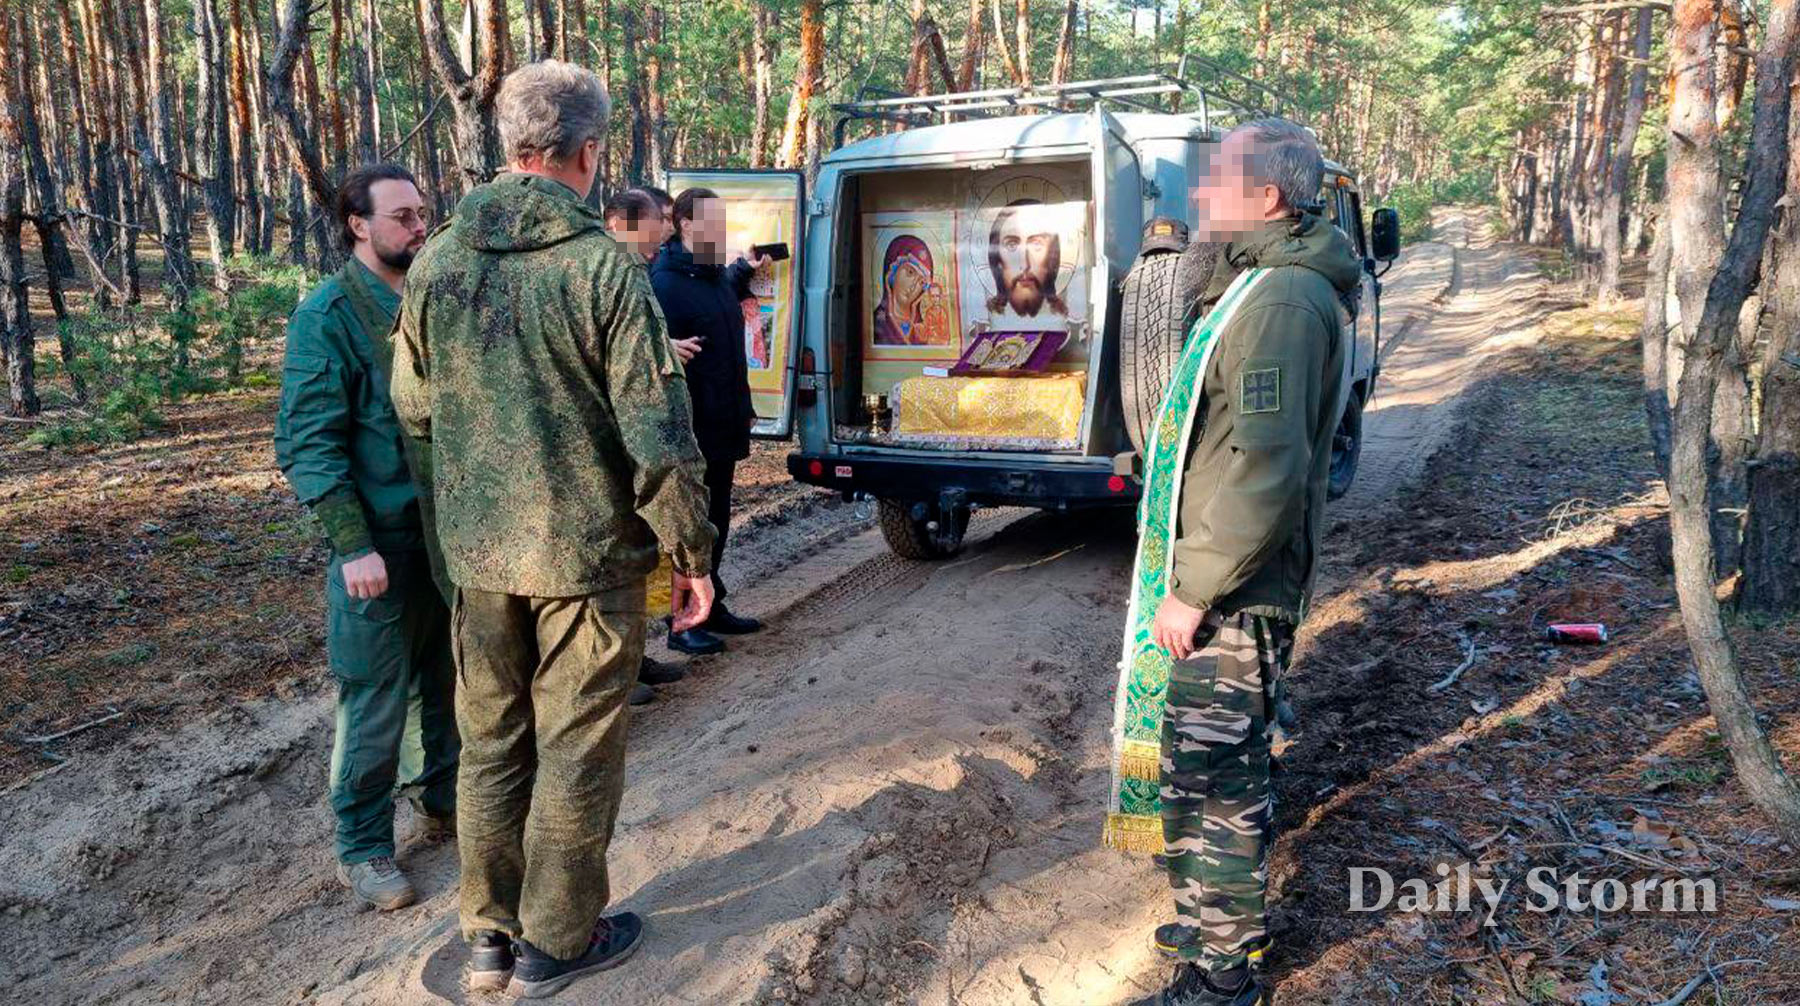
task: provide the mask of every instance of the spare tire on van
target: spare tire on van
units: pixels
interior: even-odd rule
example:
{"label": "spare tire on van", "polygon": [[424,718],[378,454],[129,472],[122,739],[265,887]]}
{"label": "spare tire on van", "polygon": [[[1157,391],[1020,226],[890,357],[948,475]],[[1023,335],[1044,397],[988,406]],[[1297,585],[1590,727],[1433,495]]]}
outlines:
{"label": "spare tire on van", "polygon": [[1162,399],[1193,322],[1208,305],[1204,299],[1224,245],[1200,241],[1178,252],[1168,250],[1148,253],[1135,264],[1123,282],[1119,335],[1120,387],[1121,402],[1132,447],[1142,456],[1161,404]]}

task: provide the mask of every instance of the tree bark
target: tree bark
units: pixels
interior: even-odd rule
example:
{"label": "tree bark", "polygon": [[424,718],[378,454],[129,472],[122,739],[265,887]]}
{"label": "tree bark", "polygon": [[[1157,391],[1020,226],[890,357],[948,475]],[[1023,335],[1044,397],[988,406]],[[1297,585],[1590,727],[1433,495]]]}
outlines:
{"label": "tree bark", "polygon": [[1649,270],[1644,292],[1644,316],[1640,334],[1643,363],[1643,391],[1648,431],[1658,470],[1666,480],[1668,476],[1672,437],[1671,390],[1668,362],[1669,338],[1668,301],[1672,239],[1666,220],[1657,230],[1649,257]]}
{"label": "tree bark", "polygon": [[1000,0],[990,0],[994,37],[1009,77],[1015,87],[1022,87],[1026,82],[1026,75],[1023,66],[1023,54],[1016,60],[1009,44],[1000,9]]}
{"label": "tree bark", "polygon": [[[0,69],[0,361],[6,370],[10,415],[33,416],[42,409],[35,387],[35,345],[30,314],[22,244],[26,179],[21,124],[22,112],[17,64],[9,59]],[[0,5],[0,53],[13,54],[16,33],[11,0]]]}
{"label": "tree bark", "polygon": [[[287,149],[290,165],[312,203],[316,214],[324,219],[333,212],[335,189],[320,159],[317,139],[294,102],[294,78],[310,26],[310,0],[284,0],[280,32],[269,74],[267,99],[275,123]],[[290,212],[293,222],[294,238],[304,261],[303,233],[307,228],[305,207],[290,196]],[[341,259],[333,243],[322,242],[318,257],[322,272],[334,268]]]}
{"label": "tree bark", "polygon": [[770,106],[773,88],[773,51],[770,42],[771,14],[766,0],[752,0],[752,72],[753,116],[750,146],[750,167],[762,168],[767,166],[770,125]]}
{"label": "tree bark", "polygon": [[453,109],[451,136],[453,154],[461,171],[463,192],[490,179],[499,165],[499,150],[493,122],[492,108],[504,70],[508,44],[505,0],[469,0],[477,19],[478,46],[471,37],[471,48],[476,50],[472,66],[466,68],[450,42],[442,15],[441,0],[416,0],[424,49],[431,67]]}
{"label": "tree bark", "polygon": [[1614,145],[1599,219],[1601,258],[1598,298],[1603,305],[1618,300],[1624,236],[1622,232],[1621,221],[1625,196],[1631,175],[1633,151],[1644,114],[1647,96],[1648,72],[1647,60],[1650,52],[1653,10],[1645,8],[1638,11],[1632,53],[1636,61],[1633,66],[1622,119]]}
{"label": "tree bark", "polygon": [[[34,45],[22,45],[17,51],[19,66],[17,83],[18,119],[22,155],[37,207],[37,213],[33,221],[45,270],[45,288],[56,319],[64,322],[69,316],[63,286],[64,273],[70,260],[69,251],[62,230],[64,218],[59,188],[46,153],[35,89],[38,76]],[[20,38],[33,38],[28,12],[22,7],[18,10],[14,36]]]}
{"label": "tree bark", "polygon": [[956,78],[956,91],[968,91],[973,89],[984,49],[985,21],[983,15],[981,0],[969,0],[968,15],[963,42],[963,48]]}
{"label": "tree bark", "polygon": [[780,165],[789,169],[806,165],[812,98],[822,83],[824,44],[822,0],[802,0],[799,39],[798,66],[781,142]]}
{"label": "tree bark", "polygon": [[[1716,273],[1712,276],[1689,345],[1675,412],[1674,446],[1670,472],[1671,524],[1677,588],[1685,628],[1701,682],[1740,782],[1752,802],[1770,818],[1790,841],[1800,841],[1800,787],[1788,776],[1760,724],[1722,620],[1716,593],[1707,458],[1716,373],[1725,350],[1735,339],[1735,319],[1748,293],[1786,181],[1791,83],[1795,64],[1796,0],[1774,0],[1759,57],[1751,138],[1750,172],[1737,222]],[[1693,51],[1697,36],[1711,36],[1711,21],[1701,22],[1692,8],[1705,5],[1677,0],[1671,50],[1677,55]],[[1678,75],[1677,96],[1685,96]]]}
{"label": "tree bark", "polygon": [[[1073,69],[1075,32],[1079,10],[1079,0],[1067,0],[1052,68],[1051,83],[1060,85],[1068,82]],[[1185,7],[1181,7],[1180,12],[1185,14]],[[1185,35],[1185,22],[1181,31]]]}
{"label": "tree bark", "polygon": [[[198,158],[204,182],[202,192],[206,206],[205,223],[211,255],[214,287],[223,294],[231,289],[227,265],[235,240],[235,202],[232,192],[233,169],[231,159],[230,120],[226,83],[224,38],[214,0],[193,0],[196,47],[196,100],[200,126]],[[147,20],[158,16],[150,9],[146,10]]]}

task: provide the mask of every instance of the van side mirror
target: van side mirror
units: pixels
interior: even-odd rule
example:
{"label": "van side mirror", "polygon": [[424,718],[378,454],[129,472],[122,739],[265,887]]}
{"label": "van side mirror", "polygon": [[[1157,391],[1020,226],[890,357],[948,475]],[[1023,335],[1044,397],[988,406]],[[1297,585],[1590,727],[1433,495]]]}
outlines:
{"label": "van side mirror", "polygon": [[1372,215],[1371,238],[1371,257],[1378,261],[1385,263],[1391,262],[1399,256],[1401,244],[1399,218],[1396,209],[1384,207],[1374,210]]}

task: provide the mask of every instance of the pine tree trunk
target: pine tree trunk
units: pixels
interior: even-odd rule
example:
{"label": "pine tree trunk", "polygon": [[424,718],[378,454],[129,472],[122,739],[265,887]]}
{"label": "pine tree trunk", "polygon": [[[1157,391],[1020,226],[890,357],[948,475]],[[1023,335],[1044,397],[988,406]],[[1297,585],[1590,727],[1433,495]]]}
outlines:
{"label": "pine tree trunk", "polygon": [[752,77],[753,113],[749,163],[752,168],[767,167],[770,118],[770,105],[773,88],[773,54],[769,36],[771,16],[766,0],[752,0]]}
{"label": "pine tree trunk", "polygon": [[[68,248],[62,232],[63,211],[59,187],[47,157],[35,91],[39,70],[35,45],[23,45],[17,50],[19,67],[16,85],[18,100],[18,123],[24,164],[37,209],[33,222],[45,271],[45,289],[57,321],[66,321],[69,316],[62,283],[71,265]],[[15,38],[33,38],[29,14],[21,6],[17,16]]]}
{"label": "pine tree trunk", "polygon": [[460,171],[463,192],[490,179],[499,165],[499,151],[493,123],[492,108],[504,70],[508,44],[505,0],[471,0],[470,12],[477,18],[472,35],[479,39],[472,68],[465,67],[450,42],[442,14],[441,0],[416,0],[424,48],[435,76],[452,107],[451,148]]}
{"label": "pine tree trunk", "polygon": [[1079,10],[1079,0],[1067,0],[1052,69],[1051,83],[1058,85],[1068,82],[1073,69],[1075,32]]}
{"label": "pine tree trunk", "polygon": [[1624,237],[1621,226],[1624,200],[1632,169],[1632,154],[1645,110],[1648,79],[1647,60],[1650,52],[1653,12],[1649,7],[1638,11],[1632,52],[1635,57],[1621,122],[1613,149],[1599,220],[1601,251],[1598,298],[1602,304],[1610,304],[1620,296],[1620,276]]}
{"label": "pine tree trunk", "polygon": [[823,78],[823,0],[802,0],[799,45],[799,61],[793,93],[791,97],[781,143],[780,165],[790,168],[806,165],[812,99]]}
{"label": "pine tree trunk", "polygon": [[202,191],[206,207],[205,222],[213,269],[213,285],[222,293],[230,291],[230,283],[227,265],[235,240],[235,201],[233,197],[229,107],[226,87],[224,41],[214,0],[193,0],[196,53],[197,100],[200,130],[197,157],[203,172]]}
{"label": "pine tree trunk", "polygon": [[[333,212],[335,188],[320,161],[317,135],[295,104],[295,78],[309,29],[310,0],[283,0],[281,28],[269,74],[267,99],[273,120],[287,148],[288,158],[316,212],[309,217],[305,203],[298,198],[299,185],[290,185],[291,236],[298,261],[305,263],[306,233],[313,220],[328,220]],[[340,259],[336,244],[322,238],[322,230],[313,226],[312,243],[318,246],[318,264],[322,272],[335,268]]]}
{"label": "pine tree trunk", "polygon": [[983,16],[981,0],[969,0],[968,16],[963,43],[963,48],[956,78],[956,91],[968,91],[973,89],[984,50],[985,20]]}
{"label": "pine tree trunk", "polygon": [[[37,415],[41,407],[35,386],[35,345],[30,313],[22,244],[25,207],[26,172],[22,150],[24,139],[21,127],[21,84],[16,63],[9,59],[0,68],[0,361],[7,373],[9,413],[15,416]],[[0,52],[11,54],[16,40],[25,37],[22,27],[15,23],[12,3],[0,4]]]}
{"label": "pine tree trunk", "polygon": [[[1737,779],[1754,804],[1768,816],[1790,841],[1800,841],[1800,787],[1788,776],[1760,724],[1722,620],[1716,594],[1707,452],[1717,368],[1724,352],[1735,340],[1735,323],[1759,263],[1788,171],[1789,89],[1795,66],[1796,0],[1774,0],[1758,64],[1756,104],[1751,132],[1750,173],[1737,223],[1715,273],[1709,278],[1701,312],[1694,325],[1675,410],[1675,435],[1670,474],[1671,526],[1678,596],[1692,655],[1717,726],[1732,757]],[[1699,51],[1710,56],[1712,25],[1706,3],[1677,0],[1670,47],[1678,66],[1671,130],[1677,130],[1675,112],[1691,113],[1699,89],[1690,75],[1679,70],[1682,54]]]}
{"label": "pine tree trunk", "polygon": [[1672,433],[1671,406],[1671,389],[1668,352],[1671,344],[1667,309],[1669,289],[1672,241],[1669,225],[1666,220],[1657,230],[1649,258],[1649,269],[1644,292],[1644,315],[1640,335],[1643,363],[1643,391],[1648,431],[1658,470],[1666,479],[1668,475]]}

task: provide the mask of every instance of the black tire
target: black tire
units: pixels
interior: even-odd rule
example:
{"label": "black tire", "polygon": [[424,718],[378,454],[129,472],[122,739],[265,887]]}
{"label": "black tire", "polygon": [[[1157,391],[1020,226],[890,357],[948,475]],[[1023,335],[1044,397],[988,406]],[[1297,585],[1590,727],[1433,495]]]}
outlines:
{"label": "black tire", "polygon": [[1353,483],[1358,467],[1363,440],[1363,395],[1360,389],[1353,388],[1348,397],[1343,415],[1333,437],[1328,487],[1328,500],[1337,500],[1347,494]]}
{"label": "black tire", "polygon": [[935,505],[925,504],[926,514],[917,518],[913,512],[915,504],[894,499],[878,499],[878,522],[884,538],[893,552],[902,558],[925,561],[942,560],[961,552],[971,510],[966,506],[953,507],[947,516]]}
{"label": "black tire", "polygon": [[1171,376],[1212,275],[1221,248],[1215,244],[1198,243],[1179,253],[1163,253],[1140,260],[1127,275],[1122,286],[1122,307],[1119,330],[1120,387],[1122,408],[1129,437],[1135,450],[1142,454]]}

